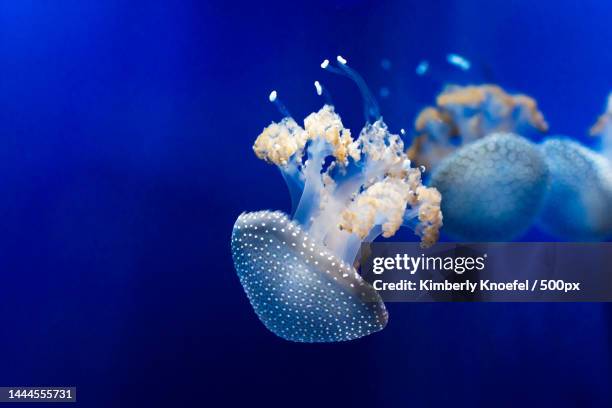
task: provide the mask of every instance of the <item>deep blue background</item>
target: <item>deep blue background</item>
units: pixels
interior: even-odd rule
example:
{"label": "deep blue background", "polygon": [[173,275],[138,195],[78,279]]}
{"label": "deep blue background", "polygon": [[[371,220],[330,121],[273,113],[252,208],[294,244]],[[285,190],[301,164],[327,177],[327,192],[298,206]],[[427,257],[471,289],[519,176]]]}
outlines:
{"label": "deep blue background", "polygon": [[[233,269],[229,248],[231,226],[240,211],[289,208],[289,198],[278,171],[253,157],[251,146],[260,129],[280,116],[266,100],[270,89],[276,88],[297,119],[321,106],[311,82],[319,78],[330,89],[345,123],[357,130],[361,124],[361,102],[353,85],[319,70],[320,60],[342,53],[375,90],[387,85],[392,93],[380,106],[392,130],[410,127],[418,108],[431,101],[445,79],[465,81],[488,80],[536,96],[554,131],[581,137],[600,113],[612,84],[612,3],[607,1],[362,1],[340,0],[278,3],[215,1],[0,1],[0,385],[77,385],[82,406],[295,406],[306,405],[471,406],[505,406],[518,402],[552,406],[612,406],[611,308],[595,304],[391,304],[389,326],[379,334],[346,344],[308,345],[287,343],[268,332],[253,314]],[[435,78],[417,78],[413,71],[420,58],[441,61],[448,51],[470,57],[475,73],[462,76],[440,61]],[[379,67],[382,57],[393,62],[389,73]],[[535,232],[525,239],[547,238]]]}

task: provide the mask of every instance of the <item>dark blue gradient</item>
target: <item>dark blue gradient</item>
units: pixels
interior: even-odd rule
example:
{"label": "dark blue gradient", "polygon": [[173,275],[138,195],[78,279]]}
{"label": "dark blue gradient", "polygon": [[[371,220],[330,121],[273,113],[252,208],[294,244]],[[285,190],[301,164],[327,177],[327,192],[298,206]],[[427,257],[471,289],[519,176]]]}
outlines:
{"label": "dark blue gradient", "polygon": [[[494,81],[510,89],[528,93],[537,98],[554,132],[582,138],[601,110],[612,87],[612,3],[605,1],[364,1],[338,0],[298,2],[164,1],[0,1],[0,356],[0,385],[77,385],[79,404],[87,407],[184,406],[483,406],[612,406],[611,308],[597,304],[390,304],[390,325],[381,333],[346,344],[316,345],[293,344],[275,337],[259,322],[245,296],[232,265],[229,240],[233,222],[242,211],[290,208],[289,196],[278,170],[256,159],[250,146],[263,127],[280,116],[266,98],[273,87],[297,119],[320,107],[312,82],[318,78],[330,89],[343,120],[354,129],[361,127],[361,103],[354,85],[319,70],[321,59],[342,53],[375,90],[388,86],[391,95],[379,103],[390,129],[409,128],[418,109],[432,100],[443,80]],[[474,74],[461,74],[440,62],[438,78],[422,79],[413,74],[419,60],[443,61],[447,51],[466,55],[474,64]],[[380,69],[383,57],[393,62],[389,72]],[[526,239],[551,239],[534,230]]]}

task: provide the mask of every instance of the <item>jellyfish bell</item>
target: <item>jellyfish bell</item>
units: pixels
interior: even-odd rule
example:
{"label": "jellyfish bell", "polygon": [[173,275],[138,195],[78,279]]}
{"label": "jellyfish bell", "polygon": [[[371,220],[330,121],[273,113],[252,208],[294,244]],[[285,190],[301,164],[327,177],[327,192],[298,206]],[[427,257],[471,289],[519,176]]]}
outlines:
{"label": "jellyfish bell", "polygon": [[520,136],[509,133],[494,133],[459,149],[443,160],[433,172],[430,182],[443,196],[442,209],[444,216],[444,231],[453,237],[468,241],[506,241],[516,238],[530,226],[540,210],[548,183],[549,175],[545,161],[536,146]]}
{"label": "jellyfish bell", "polygon": [[232,252],[239,279],[257,315],[267,328],[277,335],[287,340],[299,342],[336,342],[356,339],[383,329],[388,321],[387,309],[375,289],[361,278],[352,266],[339,259],[324,246],[312,239],[304,229],[281,212],[260,211],[242,214],[236,221],[232,234]]}
{"label": "jellyfish bell", "polygon": [[607,106],[590,130],[591,136],[600,136],[597,152],[565,137],[559,136],[549,138],[540,146],[551,172],[551,186],[545,202],[545,208],[540,219],[540,225],[549,233],[561,239],[591,241],[606,239],[612,236],[612,187],[612,93],[608,95]]}
{"label": "jellyfish bell", "polygon": [[604,239],[612,235],[612,172],[612,165],[606,157],[591,150],[574,141],[564,138],[556,137],[546,140],[540,147],[551,174],[551,181],[539,222],[543,229],[559,238],[570,240],[592,241]]}

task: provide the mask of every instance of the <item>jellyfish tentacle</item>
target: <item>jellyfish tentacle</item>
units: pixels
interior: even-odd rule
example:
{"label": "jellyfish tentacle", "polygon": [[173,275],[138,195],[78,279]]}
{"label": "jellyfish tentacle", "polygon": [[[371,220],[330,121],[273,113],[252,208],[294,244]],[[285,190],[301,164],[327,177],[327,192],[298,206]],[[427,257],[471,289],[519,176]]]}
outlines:
{"label": "jellyfish tentacle", "polygon": [[305,180],[301,169],[302,165],[301,160],[304,148],[307,141],[307,136],[304,131],[291,117],[286,117],[278,123],[273,123],[264,130],[252,147],[258,158],[277,165],[288,187],[290,193],[293,209],[296,209],[301,198]]}
{"label": "jellyfish tentacle", "polygon": [[278,92],[276,90],[272,90],[270,94],[269,95],[269,101],[274,104],[283,117],[292,117],[292,116],[289,111],[279,98],[278,96]]}
{"label": "jellyfish tentacle", "polygon": [[324,60],[320,67],[332,73],[346,77],[352,80],[357,86],[361,94],[363,102],[364,118],[366,123],[372,123],[381,117],[380,110],[377,102],[362,76],[356,71],[347,65],[347,60],[341,56],[339,54],[336,59],[338,63],[339,69],[329,64],[329,60]]}
{"label": "jellyfish tentacle", "polygon": [[332,153],[332,150],[327,142],[323,139],[317,139],[312,141],[307,153],[308,159],[304,167],[304,175],[306,180],[303,192],[299,203],[294,215],[294,219],[303,225],[310,225],[314,216],[319,211],[315,203],[320,201],[321,192],[324,187],[321,177],[321,171],[326,157]]}
{"label": "jellyfish tentacle", "polygon": [[325,99],[325,104],[327,105],[334,106],[333,101],[331,95],[331,94],[327,88],[325,87],[317,80],[314,83],[315,88],[318,96],[323,96]]}

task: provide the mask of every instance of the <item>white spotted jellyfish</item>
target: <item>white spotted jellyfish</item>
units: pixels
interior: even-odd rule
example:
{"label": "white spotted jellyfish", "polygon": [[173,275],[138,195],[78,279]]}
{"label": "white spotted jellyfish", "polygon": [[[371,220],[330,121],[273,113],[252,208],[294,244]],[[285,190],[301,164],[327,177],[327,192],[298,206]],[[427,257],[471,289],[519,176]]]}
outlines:
{"label": "white spotted jellyfish", "polygon": [[[321,68],[349,77],[357,83],[364,99],[366,122],[357,139],[353,138],[330,103],[305,118],[303,127],[289,116],[265,128],[255,141],[253,148],[257,157],[279,167],[294,201],[294,211],[291,217],[279,211],[260,211],[240,214],[234,226],[231,243],[234,264],[241,283],[257,316],[269,330],[284,339],[297,342],[340,342],[359,338],[384,329],[388,319],[387,310],[378,293],[359,274],[354,266],[362,242],[370,242],[380,235],[391,238],[402,225],[411,227],[420,238],[424,248],[436,242],[442,222],[441,197],[437,190],[423,185],[421,179],[421,169],[412,168],[399,135],[391,134],[380,116],[376,103],[360,76],[348,66],[342,57],[338,57],[338,66],[331,66],[326,59]],[[275,92],[269,96],[284,113],[288,113]],[[316,82],[317,92],[322,95],[324,89]]]}
{"label": "white spotted jellyfish", "polygon": [[466,241],[505,241],[515,239],[533,224],[542,206],[549,178],[549,172],[543,156],[536,146],[522,136],[535,132],[546,132],[548,126],[534,99],[524,94],[510,95],[497,85],[480,85],[476,86],[449,86],[437,97],[436,106],[424,108],[418,116],[415,123],[417,134],[408,152],[409,159],[432,170],[430,185],[438,189],[444,198],[441,208],[445,218],[444,232],[454,238]]}
{"label": "white spotted jellyfish", "polygon": [[591,134],[600,136],[601,152],[597,152],[567,138],[561,137],[550,138],[540,145],[551,174],[551,183],[540,219],[540,224],[546,231],[559,238],[567,240],[596,241],[612,237],[612,94],[610,94],[606,111],[591,129]]}
{"label": "white spotted jellyfish", "polygon": [[444,230],[450,235],[464,240],[479,241],[505,241],[513,239],[529,228],[539,213],[548,185],[549,171],[542,155],[535,145],[513,133],[493,133],[460,149],[445,159],[438,165],[433,173],[430,184],[438,189],[445,198],[442,207],[445,217]]}

